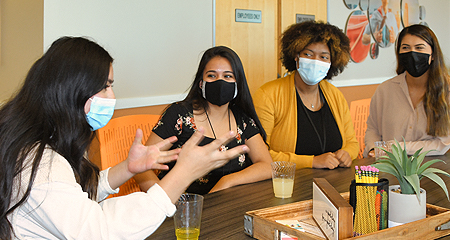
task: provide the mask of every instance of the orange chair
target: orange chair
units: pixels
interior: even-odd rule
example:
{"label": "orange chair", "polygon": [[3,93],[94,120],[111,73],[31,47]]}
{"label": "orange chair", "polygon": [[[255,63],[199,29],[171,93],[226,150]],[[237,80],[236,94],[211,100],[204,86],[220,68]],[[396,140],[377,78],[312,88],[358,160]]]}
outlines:
{"label": "orange chair", "polygon": [[[130,148],[134,140],[137,128],[143,129],[143,143],[144,145],[151,133],[153,127],[159,119],[161,115],[153,115],[145,114],[143,115],[132,115],[115,118],[110,120],[106,126],[97,130],[97,135],[99,140],[100,148],[101,170],[111,167],[126,159]],[[122,196],[134,192],[141,191],[138,185],[132,178],[121,186],[119,193],[111,195],[110,197]]]}
{"label": "orange chair", "polygon": [[360,150],[358,154],[358,158],[363,158],[363,154],[365,146],[364,140],[365,134],[367,127],[367,119],[369,115],[370,109],[370,103],[371,99],[369,97],[368,99],[364,99],[353,101],[351,102],[350,107],[350,112],[354,127],[356,137],[360,145]]}

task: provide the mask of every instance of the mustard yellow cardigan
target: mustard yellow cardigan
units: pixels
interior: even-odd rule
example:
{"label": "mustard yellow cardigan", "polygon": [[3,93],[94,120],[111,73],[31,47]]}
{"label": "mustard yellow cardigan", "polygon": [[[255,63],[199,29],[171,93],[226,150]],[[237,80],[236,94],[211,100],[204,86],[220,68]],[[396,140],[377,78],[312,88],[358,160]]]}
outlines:
{"label": "mustard yellow cardigan", "polygon": [[[253,98],[257,114],[267,135],[267,142],[273,161],[288,161],[295,162],[297,168],[311,168],[314,155],[296,155],[295,151],[297,139],[297,110],[296,91],[294,77],[294,73],[283,78],[272,81],[265,84],[254,93]],[[359,144],[356,138],[347,102],[341,92],[334,86],[326,80],[322,80],[319,84],[322,91],[334,117],[342,137],[343,144],[341,149],[347,151],[352,159],[356,159],[359,149]]]}

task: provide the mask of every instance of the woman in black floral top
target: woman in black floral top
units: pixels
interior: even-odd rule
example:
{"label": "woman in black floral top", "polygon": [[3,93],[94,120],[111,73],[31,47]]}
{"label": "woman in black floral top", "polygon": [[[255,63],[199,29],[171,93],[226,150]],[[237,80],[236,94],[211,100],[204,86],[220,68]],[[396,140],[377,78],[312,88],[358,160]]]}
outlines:
{"label": "woman in black floral top", "polygon": [[[204,194],[228,188],[233,186],[267,179],[271,177],[271,169],[270,164],[272,160],[265,143],[266,135],[255,112],[242,64],[236,53],[227,47],[219,46],[207,50],[202,57],[197,73],[188,95],[183,101],[173,104],[168,107],[155,127],[147,142],[149,145],[175,135],[178,139],[171,147],[171,149],[182,147],[197,129],[203,128],[205,137],[199,145],[206,145],[218,137],[228,134],[231,130],[236,137],[218,150],[225,151],[238,145],[246,144],[250,149],[249,153],[231,160],[224,166],[214,170],[196,181],[188,188],[186,192]],[[163,170],[158,177],[150,171],[134,177],[139,184],[141,189],[145,191],[168,172]],[[173,165],[169,163],[169,172]]]}

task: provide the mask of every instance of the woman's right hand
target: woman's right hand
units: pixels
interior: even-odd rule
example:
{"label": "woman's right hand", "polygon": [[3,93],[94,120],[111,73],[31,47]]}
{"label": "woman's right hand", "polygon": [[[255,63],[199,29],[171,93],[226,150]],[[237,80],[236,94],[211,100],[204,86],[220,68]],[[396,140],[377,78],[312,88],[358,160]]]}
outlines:
{"label": "woman's right hand", "polygon": [[314,155],[312,167],[315,168],[324,168],[333,169],[339,166],[340,162],[339,161],[336,157],[334,153],[333,153],[330,152],[315,156]]}
{"label": "woman's right hand", "polygon": [[182,169],[186,172],[190,171],[190,177],[195,180],[205,175],[211,171],[224,165],[231,159],[236,157],[243,153],[248,152],[249,148],[245,145],[241,145],[225,151],[221,151],[219,150],[222,145],[225,145],[235,137],[235,133],[231,132],[215,140],[209,144],[200,147],[198,145],[203,138],[203,127],[194,133],[188,141],[184,144],[180,153],[179,153],[177,162],[174,166]]}
{"label": "woman's right hand", "polygon": [[179,197],[193,181],[205,175],[211,171],[226,164],[229,160],[249,151],[249,148],[245,145],[241,145],[225,151],[219,151],[220,147],[230,141],[236,136],[232,131],[208,144],[203,146],[197,146],[203,138],[204,129],[200,127],[182,147],[175,165],[158,183],[167,194],[174,204],[177,201]]}

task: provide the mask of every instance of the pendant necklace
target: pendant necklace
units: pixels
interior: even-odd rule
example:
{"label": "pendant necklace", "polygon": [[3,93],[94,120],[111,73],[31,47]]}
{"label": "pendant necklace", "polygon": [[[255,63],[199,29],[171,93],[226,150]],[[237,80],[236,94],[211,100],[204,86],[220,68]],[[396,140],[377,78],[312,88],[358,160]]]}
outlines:
{"label": "pendant necklace", "polygon": [[[215,134],[214,130],[209,117],[207,111],[205,111],[207,118],[208,121],[212,131],[213,135],[214,135],[214,139],[218,139],[217,138]],[[231,131],[230,115],[230,111],[228,108],[228,114],[229,130]]]}
{"label": "pendant necklace", "polygon": [[[325,153],[326,143],[326,137],[325,118],[324,112],[323,108],[320,114],[321,114],[322,125],[323,139],[320,135],[314,123],[309,115],[309,113],[303,103],[302,106],[304,110],[304,112],[312,126],[314,131],[315,131],[316,135],[318,138],[322,154]],[[319,95],[322,101],[325,101],[323,96],[319,90]]]}
{"label": "pendant necklace", "polygon": [[[308,101],[308,102],[311,106],[312,109],[315,109],[315,106],[309,101],[310,100],[305,97],[307,96],[304,96],[305,100]],[[300,96],[302,96],[301,92],[296,86],[296,88],[298,91]],[[319,106],[320,104],[320,98],[319,100]],[[316,97],[315,97],[316,99],[318,98]],[[317,94],[316,95],[317,97]]]}
{"label": "pendant necklace", "polygon": [[[215,139],[217,139],[216,135],[215,134],[214,130],[209,117],[207,111],[205,111],[207,118],[208,121]],[[231,131],[231,127],[230,114],[230,109],[228,108],[229,131]],[[226,149],[227,148],[223,145],[222,144],[219,150],[221,151],[225,151]],[[222,174],[225,175],[225,166],[229,164],[228,163],[222,167]],[[231,165],[228,170],[228,173],[230,173],[231,169]]]}

